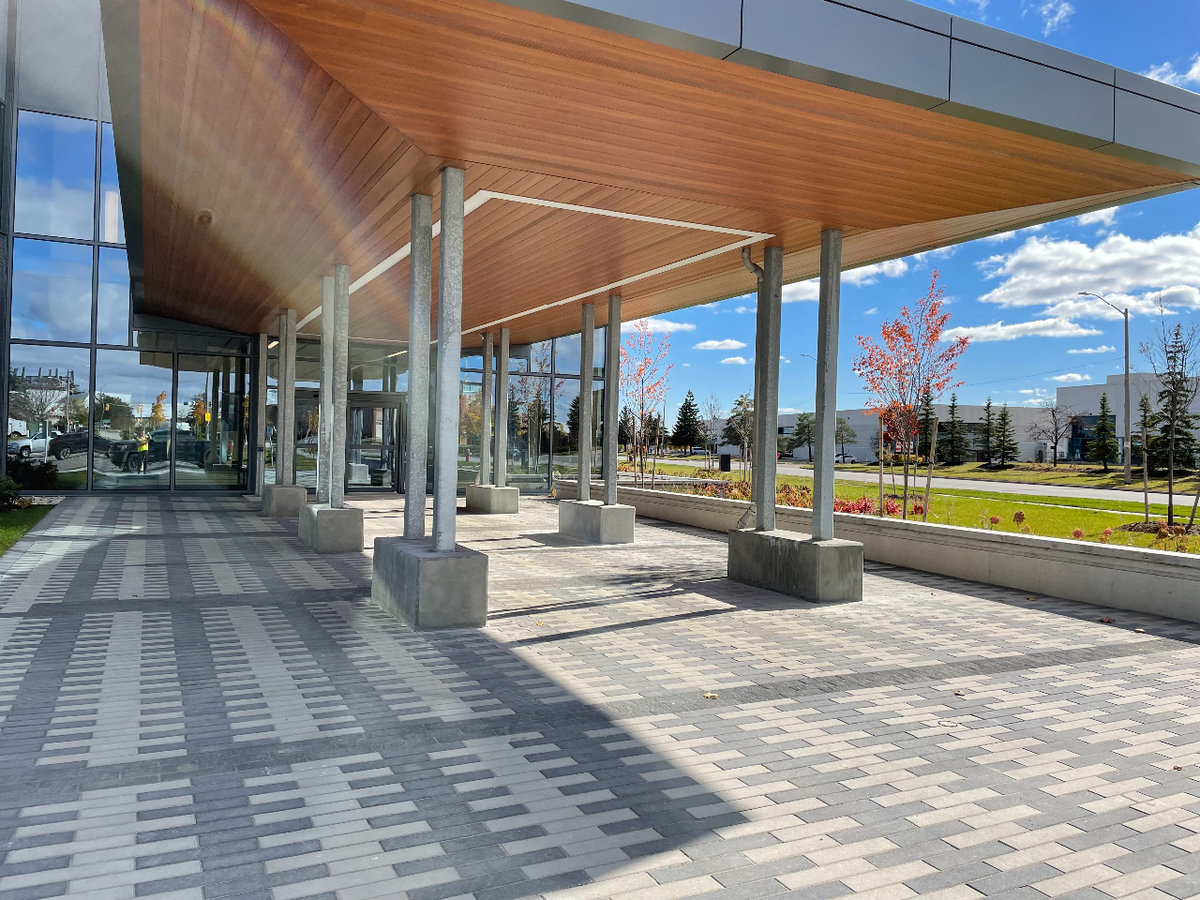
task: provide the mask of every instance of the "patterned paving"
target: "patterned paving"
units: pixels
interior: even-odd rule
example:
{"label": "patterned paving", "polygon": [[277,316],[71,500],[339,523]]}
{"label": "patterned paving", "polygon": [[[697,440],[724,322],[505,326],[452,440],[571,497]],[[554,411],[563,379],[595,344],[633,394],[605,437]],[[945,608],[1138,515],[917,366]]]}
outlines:
{"label": "patterned paving", "polygon": [[[1200,626],[870,565],[863,604],[817,607],[725,581],[722,536],[644,521],[635,546],[596,548],[559,538],[553,503],[525,498],[521,517],[459,516],[461,538],[490,555],[492,616],[485,630],[411,634],[369,604],[369,555],[312,556],[297,543],[294,523],[264,519],[250,499],[140,496],[69,498],[0,561],[0,897],[513,898],[841,897],[1183,898],[1200,894]],[[365,500],[369,535],[393,532],[400,522],[395,501]]]}

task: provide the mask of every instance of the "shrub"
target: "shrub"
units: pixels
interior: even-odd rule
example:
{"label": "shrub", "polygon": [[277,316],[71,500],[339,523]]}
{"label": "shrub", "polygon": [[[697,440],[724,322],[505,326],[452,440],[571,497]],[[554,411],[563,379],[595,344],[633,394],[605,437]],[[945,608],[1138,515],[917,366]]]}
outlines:
{"label": "shrub", "polygon": [[54,463],[14,458],[8,460],[8,474],[10,479],[14,480],[26,490],[52,490],[58,488],[58,469]]}
{"label": "shrub", "polygon": [[1077,540],[1083,540],[1085,537],[1085,533],[1083,529],[1076,527],[1072,534],[1073,538]]}
{"label": "shrub", "polygon": [[797,486],[793,484],[784,484],[777,489],[776,496],[776,504],[781,505],[802,508],[812,508],[812,490],[806,486]]}
{"label": "shrub", "polygon": [[5,511],[17,508],[23,498],[20,497],[20,486],[11,478],[0,479],[0,509]]}

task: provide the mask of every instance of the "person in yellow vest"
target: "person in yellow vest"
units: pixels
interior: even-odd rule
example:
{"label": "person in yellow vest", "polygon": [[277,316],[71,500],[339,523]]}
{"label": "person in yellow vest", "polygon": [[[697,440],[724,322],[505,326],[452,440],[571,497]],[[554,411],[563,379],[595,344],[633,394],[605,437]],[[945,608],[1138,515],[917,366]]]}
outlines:
{"label": "person in yellow vest", "polygon": [[137,446],[138,460],[137,464],[134,468],[134,472],[148,472],[149,438],[143,427],[139,432],[137,436]]}

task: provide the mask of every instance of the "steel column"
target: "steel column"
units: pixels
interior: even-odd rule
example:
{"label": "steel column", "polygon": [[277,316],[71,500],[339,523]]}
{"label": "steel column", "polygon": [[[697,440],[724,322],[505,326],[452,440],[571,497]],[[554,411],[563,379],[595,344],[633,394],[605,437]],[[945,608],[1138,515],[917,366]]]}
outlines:
{"label": "steel column", "polygon": [[448,167],[441,172],[441,224],[440,241],[438,341],[436,384],[436,430],[434,472],[433,547],[436,552],[452,552],[456,545],[455,522],[457,494],[457,464],[459,429],[459,413],[464,213],[464,170]]}
{"label": "steel column", "polygon": [[318,503],[330,503],[331,466],[330,452],[333,409],[332,380],[336,371],[333,364],[334,344],[334,278],[326,275],[322,280],[320,386],[318,420],[318,461],[316,499]]}
{"label": "steel column", "polygon": [[494,379],[493,374],[493,337],[490,332],[483,335],[483,367],[481,391],[481,400],[479,470],[476,483],[482,485],[490,484],[493,394]]}
{"label": "steel column", "polygon": [[280,354],[280,373],[278,383],[277,446],[276,475],[276,484],[290,485],[295,483],[295,370],[296,348],[296,314],[294,309],[287,309],[279,316],[280,336],[279,348]]}
{"label": "steel column", "polygon": [[582,305],[582,315],[580,341],[580,350],[579,415],[578,420],[579,437],[577,487],[577,500],[590,500],[591,462],[591,450],[593,423],[593,406],[594,330],[595,308],[591,303]]}
{"label": "steel column", "polygon": [[604,480],[604,504],[615,505],[618,499],[617,489],[620,377],[621,296],[610,294],[606,334],[606,343],[604,377],[602,456],[602,465]]}
{"label": "steel column", "polygon": [[833,509],[836,441],[836,388],[842,245],[842,232],[837,230],[822,231],[821,244],[818,324],[817,371],[815,422],[816,438],[816,458],[814,463],[813,514],[813,537],[817,540],[828,540],[834,537]]}
{"label": "steel column", "polygon": [[405,455],[405,471],[404,538],[419,539],[425,537],[425,503],[428,447],[430,320],[432,277],[432,197],[425,195],[414,195],[411,200],[411,229],[408,361],[408,401]]}
{"label": "steel column", "polygon": [[266,409],[268,374],[268,351],[269,335],[259,333],[257,351],[257,364],[255,374],[255,424],[254,447],[255,477],[254,492],[256,496],[262,496],[265,483],[266,435]]}
{"label": "steel column", "polygon": [[348,351],[349,325],[349,268],[345,265],[336,265],[334,269],[333,312],[333,336],[330,447],[329,456],[329,504],[335,508],[344,507],[347,438]]}
{"label": "steel column", "polygon": [[755,504],[755,528],[759,531],[770,531],[775,529],[775,507],[778,436],[778,401],[783,249],[779,247],[767,247],[764,252],[763,272],[758,283],[756,319],[753,471],[752,476],[752,498]]}
{"label": "steel column", "polygon": [[506,486],[508,451],[507,447],[509,414],[509,367],[510,333],[508,327],[502,327],[500,331],[499,348],[497,363],[496,416],[495,439],[495,456],[494,485],[500,487]]}

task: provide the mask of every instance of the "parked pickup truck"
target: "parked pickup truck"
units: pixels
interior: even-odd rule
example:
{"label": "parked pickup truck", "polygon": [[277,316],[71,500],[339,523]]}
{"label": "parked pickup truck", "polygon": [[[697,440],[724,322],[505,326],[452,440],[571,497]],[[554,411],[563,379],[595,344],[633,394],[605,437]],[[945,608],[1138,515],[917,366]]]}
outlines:
{"label": "parked pickup truck", "polygon": [[[52,438],[49,445],[49,455],[61,460],[65,460],[74,454],[86,454],[88,448],[89,432],[86,428],[81,428]],[[97,434],[93,442],[96,453],[103,453],[107,451],[110,445],[110,440]]]}
{"label": "parked pickup truck", "polygon": [[23,458],[28,458],[35,455],[41,457],[47,452],[47,435],[43,430],[39,430],[35,435],[10,438],[7,445],[7,455]]}

